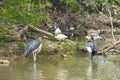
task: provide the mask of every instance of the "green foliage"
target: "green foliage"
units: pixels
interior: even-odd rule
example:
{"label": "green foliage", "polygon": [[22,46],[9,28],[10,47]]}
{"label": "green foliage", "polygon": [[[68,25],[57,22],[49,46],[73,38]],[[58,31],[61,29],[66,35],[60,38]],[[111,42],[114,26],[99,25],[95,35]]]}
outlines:
{"label": "green foliage", "polygon": [[0,40],[0,47],[6,47],[7,45],[7,44],[4,40]]}
{"label": "green foliage", "polygon": [[6,47],[8,42],[12,39],[9,35],[0,35],[0,47]]}
{"label": "green foliage", "polygon": [[118,0],[108,0],[108,4],[111,6],[114,5],[118,5],[119,6],[120,5],[120,1]]}
{"label": "green foliage", "polygon": [[7,42],[11,41],[12,37],[11,39],[11,36],[7,35],[0,35],[0,41],[4,41]]}
{"label": "green foliage", "polygon": [[8,28],[4,27],[3,26],[0,30],[0,33],[5,34],[9,34],[10,32],[10,30]]}
{"label": "green foliage", "polygon": [[65,44],[65,48],[67,52],[65,52],[69,55],[73,55],[71,56],[75,55],[75,46],[73,44],[67,43]]}
{"label": "green foliage", "polygon": [[0,30],[0,47],[6,47],[8,42],[12,40],[12,37],[8,34],[10,34],[10,30],[9,29],[5,27],[1,27]]}
{"label": "green foliage", "polygon": [[86,44],[83,42],[76,42],[76,45],[79,46],[84,46]]}
{"label": "green foliage", "polygon": [[115,18],[118,20],[120,20],[120,14],[115,14],[114,17]]}
{"label": "green foliage", "polygon": [[[66,6],[68,9],[68,11],[73,12],[82,12],[95,13],[99,13],[99,10],[100,12],[102,8],[102,4],[106,1],[102,0],[60,0],[61,2],[66,4]],[[108,4],[111,6],[112,5],[118,5],[119,6],[120,5],[120,1],[118,0],[108,0]]]}
{"label": "green foliage", "polygon": [[82,6],[80,5],[78,0],[59,0],[67,5],[65,6],[68,7],[68,11],[73,12],[80,12],[82,8]]}
{"label": "green foliage", "polygon": [[11,0],[13,1],[9,0],[4,0],[5,6],[5,7],[0,10],[1,14],[0,12],[0,17],[3,21],[8,22],[14,23],[17,24],[31,24],[36,26],[40,25],[40,23],[44,20],[48,19],[50,16],[51,15],[44,11],[46,10],[43,10],[47,7],[53,6],[49,3],[51,2],[46,1],[45,3],[39,2],[39,4],[29,3],[29,0],[19,0],[21,1],[17,0]]}
{"label": "green foliage", "polygon": [[52,38],[50,35],[48,39],[51,41],[59,41],[57,39],[52,36]]}
{"label": "green foliage", "polygon": [[25,47],[25,43],[24,42],[20,42],[19,41],[18,46],[20,49],[24,49]]}
{"label": "green foliage", "polygon": [[38,33],[34,32],[26,32],[26,36],[32,38],[38,38],[40,35]]}

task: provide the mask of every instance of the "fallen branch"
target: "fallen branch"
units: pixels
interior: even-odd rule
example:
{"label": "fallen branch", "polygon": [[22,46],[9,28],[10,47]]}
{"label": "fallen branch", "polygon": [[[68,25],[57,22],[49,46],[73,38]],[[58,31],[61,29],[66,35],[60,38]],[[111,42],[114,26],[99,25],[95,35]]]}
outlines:
{"label": "fallen branch", "polygon": [[40,32],[50,36],[53,36],[53,34],[49,32],[39,29],[38,28],[33,26],[34,25],[29,25],[27,26],[38,32]]}
{"label": "fallen branch", "polygon": [[104,54],[109,51],[109,50],[114,48],[116,45],[120,44],[120,40],[116,42],[111,45],[110,44],[107,48],[103,49],[102,54]]}
{"label": "fallen branch", "polygon": [[[28,27],[29,27],[36,31],[46,34],[46,35],[54,37],[54,35],[52,33],[45,31],[33,26],[34,25],[28,25]],[[67,39],[66,40],[66,41],[72,43],[76,43],[74,41]]]}

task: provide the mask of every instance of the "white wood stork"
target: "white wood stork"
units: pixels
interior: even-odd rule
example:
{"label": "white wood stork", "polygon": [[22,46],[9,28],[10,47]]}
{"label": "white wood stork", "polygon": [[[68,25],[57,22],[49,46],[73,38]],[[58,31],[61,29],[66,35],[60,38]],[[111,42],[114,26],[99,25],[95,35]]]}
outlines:
{"label": "white wood stork", "polygon": [[62,33],[61,29],[58,27],[56,28],[54,34],[55,32],[55,36],[58,34]]}
{"label": "white wood stork", "polygon": [[69,37],[63,34],[59,34],[55,36],[56,39],[60,41],[63,41],[67,38]]}

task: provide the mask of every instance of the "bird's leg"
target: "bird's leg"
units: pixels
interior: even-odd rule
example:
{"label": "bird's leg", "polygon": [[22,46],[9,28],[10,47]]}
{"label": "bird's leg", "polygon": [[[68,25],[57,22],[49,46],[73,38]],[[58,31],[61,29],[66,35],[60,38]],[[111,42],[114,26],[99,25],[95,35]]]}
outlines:
{"label": "bird's leg", "polygon": [[33,52],[33,61],[34,59],[35,54],[34,53],[36,52]]}
{"label": "bird's leg", "polygon": [[90,60],[93,60],[93,54],[91,52],[90,56]]}
{"label": "bird's leg", "polygon": [[35,63],[36,61],[36,53],[35,51],[34,58]]}
{"label": "bird's leg", "polygon": [[90,60],[94,59],[93,58],[91,53],[90,56]]}
{"label": "bird's leg", "polygon": [[34,52],[33,55],[34,62],[36,62],[36,52]]}

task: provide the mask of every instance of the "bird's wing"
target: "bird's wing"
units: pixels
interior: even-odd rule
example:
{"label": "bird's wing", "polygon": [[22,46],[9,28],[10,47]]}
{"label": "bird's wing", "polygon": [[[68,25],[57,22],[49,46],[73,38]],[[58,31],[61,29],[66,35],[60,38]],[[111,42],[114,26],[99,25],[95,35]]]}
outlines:
{"label": "bird's wing", "polygon": [[97,52],[97,45],[95,44],[93,44],[93,51]]}
{"label": "bird's wing", "polygon": [[58,33],[62,33],[60,29],[61,28],[57,28],[55,31],[55,35],[60,34]]}
{"label": "bird's wing", "polygon": [[26,57],[33,51],[38,48],[41,42],[39,39],[36,39],[34,40],[27,44],[27,45],[25,49],[24,54]]}
{"label": "bird's wing", "polygon": [[89,41],[86,43],[86,46],[91,48],[92,51],[93,49],[93,44],[94,46],[93,42]]}

